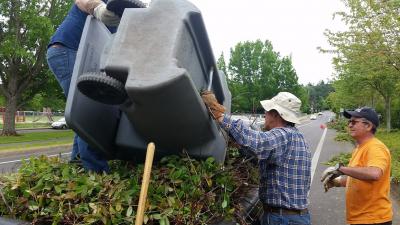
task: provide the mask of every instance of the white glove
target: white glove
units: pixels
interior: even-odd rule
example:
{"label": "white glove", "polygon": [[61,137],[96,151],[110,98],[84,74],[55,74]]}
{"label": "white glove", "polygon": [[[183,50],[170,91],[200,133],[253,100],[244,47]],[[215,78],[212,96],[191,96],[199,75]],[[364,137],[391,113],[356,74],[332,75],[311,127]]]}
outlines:
{"label": "white glove", "polygon": [[115,27],[119,25],[120,21],[121,18],[119,16],[112,12],[106,9],[106,4],[102,2],[100,4],[94,8],[93,15],[94,17],[98,19],[106,25],[108,26]]}
{"label": "white glove", "polygon": [[[343,172],[339,171],[340,167],[342,167],[342,164],[340,163],[332,167],[328,167],[327,170],[326,168],[322,174],[321,178],[321,182],[323,182],[327,177],[331,177],[329,178],[333,179],[339,176],[344,175]],[[332,175],[334,176],[331,176]]]}

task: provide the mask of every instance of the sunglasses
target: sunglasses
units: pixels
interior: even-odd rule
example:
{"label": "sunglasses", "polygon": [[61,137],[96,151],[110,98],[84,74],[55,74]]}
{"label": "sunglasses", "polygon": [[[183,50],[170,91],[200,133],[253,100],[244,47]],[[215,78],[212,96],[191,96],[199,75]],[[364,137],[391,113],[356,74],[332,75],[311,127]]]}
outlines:
{"label": "sunglasses", "polygon": [[357,123],[361,123],[368,124],[368,122],[361,120],[356,120],[350,119],[352,120],[348,120],[348,125],[352,124],[351,125],[353,126],[357,124]]}

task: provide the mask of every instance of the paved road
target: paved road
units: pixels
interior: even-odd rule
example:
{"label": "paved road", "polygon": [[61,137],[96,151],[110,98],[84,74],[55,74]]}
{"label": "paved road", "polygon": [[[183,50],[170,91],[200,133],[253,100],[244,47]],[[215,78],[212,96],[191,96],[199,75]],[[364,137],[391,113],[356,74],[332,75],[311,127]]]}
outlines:
{"label": "paved road", "polygon": [[60,147],[56,147],[48,149],[36,150],[20,151],[12,153],[12,154],[4,152],[0,153],[0,173],[16,172],[22,161],[28,159],[32,157],[43,155],[53,156],[60,156],[64,158],[69,158],[71,146],[64,146]]}
{"label": "paved road", "polygon": [[[321,124],[325,124],[334,114],[325,111],[323,115],[318,116],[316,120],[311,120],[307,119],[298,127],[304,134],[310,146],[313,156],[312,170],[313,179],[310,194],[310,209],[313,225],[345,225],[345,188],[335,188],[326,193],[324,193],[320,180],[320,175],[327,166],[323,165],[322,162],[326,162],[332,157],[342,152],[351,152],[354,146],[350,143],[337,142],[333,140],[337,133],[333,130],[321,128]],[[64,157],[69,157],[69,151],[70,147],[61,147],[59,148],[51,149],[34,153],[32,152],[23,152],[18,155],[8,156],[5,154],[0,154],[0,172],[16,171],[16,169],[20,163],[20,159],[28,158],[32,155],[46,154],[55,156],[60,154]],[[394,221],[393,225],[400,225],[399,201],[394,200]]]}

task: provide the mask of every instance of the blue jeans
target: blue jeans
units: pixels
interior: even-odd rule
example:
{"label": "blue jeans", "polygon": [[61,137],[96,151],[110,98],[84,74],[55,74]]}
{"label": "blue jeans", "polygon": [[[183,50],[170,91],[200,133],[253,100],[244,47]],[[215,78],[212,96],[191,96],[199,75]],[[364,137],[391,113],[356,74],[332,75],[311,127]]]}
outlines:
{"label": "blue jeans", "polygon": [[262,219],[262,225],[311,225],[311,221],[310,214],[294,215],[287,215],[276,213],[264,213]]}
{"label": "blue jeans", "polygon": [[[68,96],[68,93],[73,71],[77,51],[60,45],[54,46],[55,45],[48,47],[47,54],[47,60],[50,70],[52,71],[61,87],[65,95]],[[83,140],[75,134],[71,157],[72,160],[77,158],[78,154],[85,169],[97,172],[103,172],[101,171],[109,172],[109,167],[106,161],[99,151],[93,149]]]}

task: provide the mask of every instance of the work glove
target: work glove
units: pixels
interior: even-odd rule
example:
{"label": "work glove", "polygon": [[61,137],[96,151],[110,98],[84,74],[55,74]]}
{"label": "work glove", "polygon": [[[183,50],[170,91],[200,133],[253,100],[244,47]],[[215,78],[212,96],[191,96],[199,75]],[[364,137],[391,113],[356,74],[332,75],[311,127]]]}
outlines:
{"label": "work glove", "polygon": [[106,4],[102,2],[98,6],[94,8],[93,15],[95,17],[108,26],[115,27],[119,25],[120,21],[121,18],[117,15],[106,8]]}
{"label": "work glove", "polygon": [[74,1],[81,10],[86,12],[98,19],[105,24],[105,25],[114,27],[119,25],[120,19],[120,17],[114,13],[106,9],[106,5],[103,1],[99,0],[82,0],[78,1]]}
{"label": "work glove", "polygon": [[214,94],[210,91],[203,91],[201,94],[201,95],[203,101],[207,107],[213,118],[217,120],[222,117],[224,112],[225,112],[225,107],[218,103],[218,102]]}
{"label": "work glove", "polygon": [[341,176],[337,177],[332,179],[333,176],[331,175],[327,177],[323,182],[323,184],[325,192],[327,192],[330,188],[335,187],[341,187]]}
{"label": "work glove", "polygon": [[[338,187],[340,186],[340,179],[336,179],[336,178],[340,178],[341,175],[345,175],[338,169],[343,165],[341,164],[336,164],[336,165],[332,167],[328,167],[322,174],[321,178],[321,182],[323,182],[325,192],[327,192],[329,188],[334,187]],[[339,186],[335,186],[335,185],[339,185]]]}

